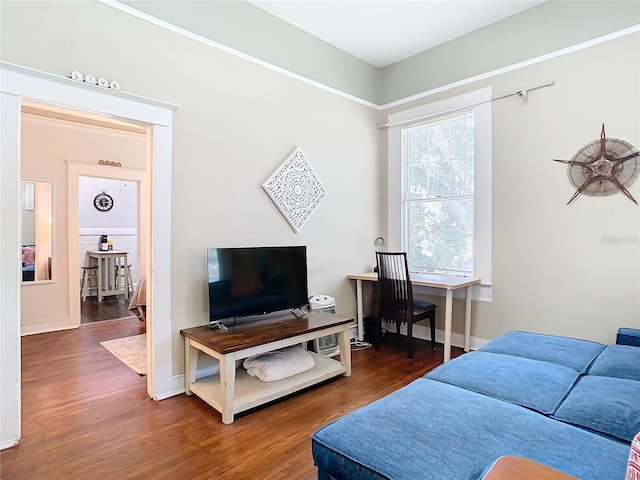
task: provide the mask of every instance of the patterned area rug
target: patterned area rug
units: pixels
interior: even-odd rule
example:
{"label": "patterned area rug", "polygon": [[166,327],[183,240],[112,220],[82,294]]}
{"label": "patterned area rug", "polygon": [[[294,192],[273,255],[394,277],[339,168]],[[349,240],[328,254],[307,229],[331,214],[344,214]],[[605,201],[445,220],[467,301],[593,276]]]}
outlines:
{"label": "patterned area rug", "polygon": [[147,375],[147,369],[146,334],[139,335],[111,340],[99,343],[107,350],[139,375]]}

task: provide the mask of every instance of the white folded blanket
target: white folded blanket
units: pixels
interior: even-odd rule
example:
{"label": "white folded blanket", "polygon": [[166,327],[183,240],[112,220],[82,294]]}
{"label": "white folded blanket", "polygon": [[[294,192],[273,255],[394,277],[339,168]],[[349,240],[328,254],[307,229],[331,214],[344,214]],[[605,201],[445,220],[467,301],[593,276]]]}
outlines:
{"label": "white folded blanket", "polygon": [[265,382],[271,382],[280,380],[303,372],[309,370],[315,366],[315,360],[311,354],[299,346],[292,346],[278,350],[249,357],[243,361],[243,366],[249,374]]}

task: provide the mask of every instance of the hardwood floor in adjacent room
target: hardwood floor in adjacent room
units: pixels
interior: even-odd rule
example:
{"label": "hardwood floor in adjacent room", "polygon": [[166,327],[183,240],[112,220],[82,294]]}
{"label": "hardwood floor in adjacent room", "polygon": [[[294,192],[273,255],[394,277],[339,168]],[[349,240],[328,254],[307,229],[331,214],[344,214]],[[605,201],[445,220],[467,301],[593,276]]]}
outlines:
{"label": "hardwood floor in adjacent room", "polygon": [[97,297],[92,295],[85,300],[80,302],[81,308],[81,324],[85,324],[90,323],[107,320],[118,319],[135,316],[135,314],[128,307],[131,300],[123,295],[118,296],[108,296],[104,298],[102,302],[98,302]]}
{"label": "hardwood floor in adjacent room", "polygon": [[[406,352],[396,347],[391,336],[377,352],[373,348],[352,352],[353,373],[350,378],[341,377],[324,384],[239,416],[231,426],[222,424],[220,414],[195,396],[180,395],[156,402],[146,396],[146,377],[140,377],[99,345],[101,341],[143,333],[143,324],[136,318],[90,324],[71,330],[22,337],[22,440],[17,446],[0,452],[1,480],[42,479],[196,479],[237,480],[290,479],[311,480],[317,477],[311,454],[310,435],[323,424],[402,387],[442,362],[442,344],[434,351],[421,341],[412,361],[407,360]],[[462,350],[454,349],[453,356],[459,355]]]}

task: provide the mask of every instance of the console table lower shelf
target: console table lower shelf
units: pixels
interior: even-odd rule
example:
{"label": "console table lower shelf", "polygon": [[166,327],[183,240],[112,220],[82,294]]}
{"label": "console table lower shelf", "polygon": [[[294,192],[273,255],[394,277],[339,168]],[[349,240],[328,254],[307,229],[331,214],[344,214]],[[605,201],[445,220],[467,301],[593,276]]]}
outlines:
{"label": "console table lower shelf", "polygon": [[[241,368],[236,369],[235,376],[235,391],[233,401],[233,415],[274,400],[342,374],[346,373],[346,368],[339,363],[324,356],[309,352],[314,358],[316,363],[313,368],[305,372],[278,381],[266,383],[248,374],[245,369]],[[221,381],[220,375],[216,374],[198,380],[190,385],[191,392],[195,394],[217,410],[223,412]]]}
{"label": "console table lower shelf", "polygon": [[[313,311],[306,319],[281,319],[274,324],[268,322],[231,328],[229,332],[213,331],[205,327],[197,327],[180,331],[185,339],[186,393],[196,395],[222,414],[222,421],[226,424],[232,423],[236,414],[264,404],[340,375],[351,376],[351,353],[349,341],[349,325],[353,319],[329,314],[316,315]],[[306,345],[306,341],[337,333],[340,352],[340,361],[309,351],[315,361],[315,366],[309,370],[275,382],[266,382],[249,375],[244,368],[235,366],[249,356],[272,351],[292,345]],[[199,351],[219,361],[220,373],[196,379]]]}

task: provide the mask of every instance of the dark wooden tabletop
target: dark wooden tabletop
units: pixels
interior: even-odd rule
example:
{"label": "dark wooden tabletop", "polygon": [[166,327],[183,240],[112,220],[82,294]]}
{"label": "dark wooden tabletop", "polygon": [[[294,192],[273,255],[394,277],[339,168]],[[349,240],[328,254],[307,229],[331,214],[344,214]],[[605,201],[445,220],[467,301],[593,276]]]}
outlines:
{"label": "dark wooden tabletop", "polygon": [[179,332],[184,336],[192,339],[220,353],[225,354],[303,334],[320,330],[333,326],[345,324],[353,322],[353,318],[320,311],[311,311],[301,318],[295,318],[291,313],[254,321],[242,321],[234,326],[225,321],[228,331],[217,328],[211,329],[208,325],[183,329]]}

